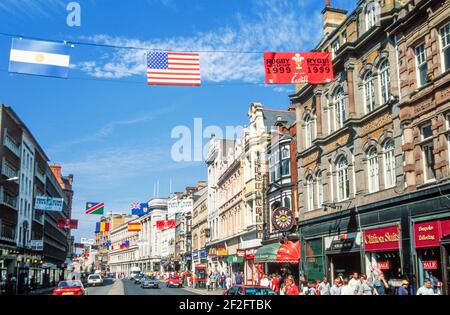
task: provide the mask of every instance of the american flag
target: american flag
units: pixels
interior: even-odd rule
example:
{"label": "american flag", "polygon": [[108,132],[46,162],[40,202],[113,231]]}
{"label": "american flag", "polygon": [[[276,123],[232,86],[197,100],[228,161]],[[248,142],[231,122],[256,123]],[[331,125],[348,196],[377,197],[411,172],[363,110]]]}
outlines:
{"label": "american flag", "polygon": [[200,67],[200,59],[199,54],[192,53],[172,52],[148,52],[147,57],[147,76],[149,85],[176,85],[199,86],[201,85]]}

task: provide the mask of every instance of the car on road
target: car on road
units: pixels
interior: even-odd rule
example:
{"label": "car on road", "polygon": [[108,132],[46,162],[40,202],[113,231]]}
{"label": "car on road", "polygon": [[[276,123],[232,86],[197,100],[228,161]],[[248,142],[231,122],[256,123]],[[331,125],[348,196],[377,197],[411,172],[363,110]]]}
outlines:
{"label": "car on road", "polygon": [[142,274],[134,276],[134,284],[141,284],[142,279],[146,276],[143,275]]}
{"label": "car on road", "polygon": [[86,295],[86,292],[82,283],[80,280],[66,280],[58,283],[58,286],[53,290],[52,295],[73,295],[77,296]]}
{"label": "car on road", "polygon": [[170,277],[166,279],[166,287],[169,288],[175,287],[180,288],[182,288],[183,284],[182,285],[183,280],[179,277],[175,276],[170,276]]}
{"label": "car on road", "polygon": [[152,277],[144,277],[141,281],[141,288],[154,288],[158,289],[159,287],[159,282],[154,276]]}
{"label": "car on road", "polygon": [[224,291],[223,295],[260,295],[264,296],[271,295],[277,295],[275,291],[274,291],[269,288],[260,286],[238,285],[234,285],[229,289]]}
{"label": "car on road", "polygon": [[103,278],[100,275],[96,274],[92,274],[88,276],[87,282],[87,286],[97,286],[97,285],[101,286],[105,285],[104,284]]}

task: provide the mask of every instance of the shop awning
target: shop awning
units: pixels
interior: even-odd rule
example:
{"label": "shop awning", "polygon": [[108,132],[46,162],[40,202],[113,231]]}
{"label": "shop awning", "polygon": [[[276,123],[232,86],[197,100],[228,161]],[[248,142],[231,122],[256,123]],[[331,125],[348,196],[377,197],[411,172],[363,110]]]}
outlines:
{"label": "shop awning", "polygon": [[280,246],[276,256],[276,261],[280,263],[299,263],[300,257],[300,244],[299,242],[295,242],[289,241]]}
{"label": "shop awning", "polygon": [[280,243],[276,243],[272,244],[266,245],[258,249],[255,255],[254,262],[256,263],[260,263],[277,262],[277,254],[280,247]]}
{"label": "shop awning", "polygon": [[243,257],[233,256],[228,256],[227,258],[227,262],[230,263],[242,263],[244,262],[244,258]]}

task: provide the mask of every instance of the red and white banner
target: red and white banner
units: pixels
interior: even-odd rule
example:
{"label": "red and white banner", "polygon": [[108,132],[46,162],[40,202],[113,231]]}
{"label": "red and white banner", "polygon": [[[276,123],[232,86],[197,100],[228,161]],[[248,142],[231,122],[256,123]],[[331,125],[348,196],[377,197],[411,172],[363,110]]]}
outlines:
{"label": "red and white banner", "polygon": [[161,231],[169,229],[173,229],[176,228],[176,220],[161,220],[156,222],[157,230]]}
{"label": "red and white banner", "polygon": [[332,55],[328,52],[266,52],[264,55],[264,61],[266,77],[266,84],[324,84],[334,81],[334,76],[332,64]]}
{"label": "red and white banner", "polygon": [[58,219],[57,224],[57,225],[59,228],[70,229],[77,229],[78,227],[78,220],[64,219]]}
{"label": "red and white banner", "polygon": [[437,260],[434,260],[430,261],[422,261],[422,266],[424,270],[437,270],[438,268],[438,264]]}

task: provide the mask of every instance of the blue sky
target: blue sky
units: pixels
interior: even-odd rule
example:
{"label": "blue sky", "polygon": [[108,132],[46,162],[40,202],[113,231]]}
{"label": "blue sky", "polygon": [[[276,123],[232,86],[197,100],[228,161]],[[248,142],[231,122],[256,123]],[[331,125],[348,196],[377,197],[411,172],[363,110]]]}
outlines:
{"label": "blue sky", "polygon": [[[249,104],[256,100],[268,108],[285,109],[289,106],[288,94],[294,90],[291,86],[267,87],[258,83],[264,83],[262,54],[203,53],[201,57],[203,86],[199,88],[181,87],[150,87],[146,85],[144,52],[139,50],[119,49],[76,45],[71,51],[71,69],[68,80],[18,75],[7,73],[11,38],[0,36],[0,102],[12,107],[29,127],[53,162],[61,163],[65,174],[74,173],[74,217],[79,220],[79,229],[74,232],[77,241],[82,237],[92,237],[97,217],[83,215],[86,201],[104,201],[108,211],[121,212],[128,211],[132,202],[143,202],[153,197],[154,183],[160,181],[160,196],[168,196],[171,177],[174,191],[182,191],[185,187],[206,179],[206,166],[201,162],[188,162],[178,163],[171,160],[170,150],[176,140],[171,138],[172,128],[181,125],[192,127],[194,118],[203,118],[203,125],[234,126],[246,124]],[[322,24],[321,12],[325,1],[311,0],[143,0],[123,1],[92,0],[78,1],[81,6],[81,27],[68,27],[66,5],[71,1],[57,0],[1,0],[0,7],[1,32],[48,39],[167,49],[178,51],[195,50],[213,51],[224,50],[249,51],[306,51],[312,48],[321,36]],[[356,0],[332,0],[333,6],[352,10]]]}

